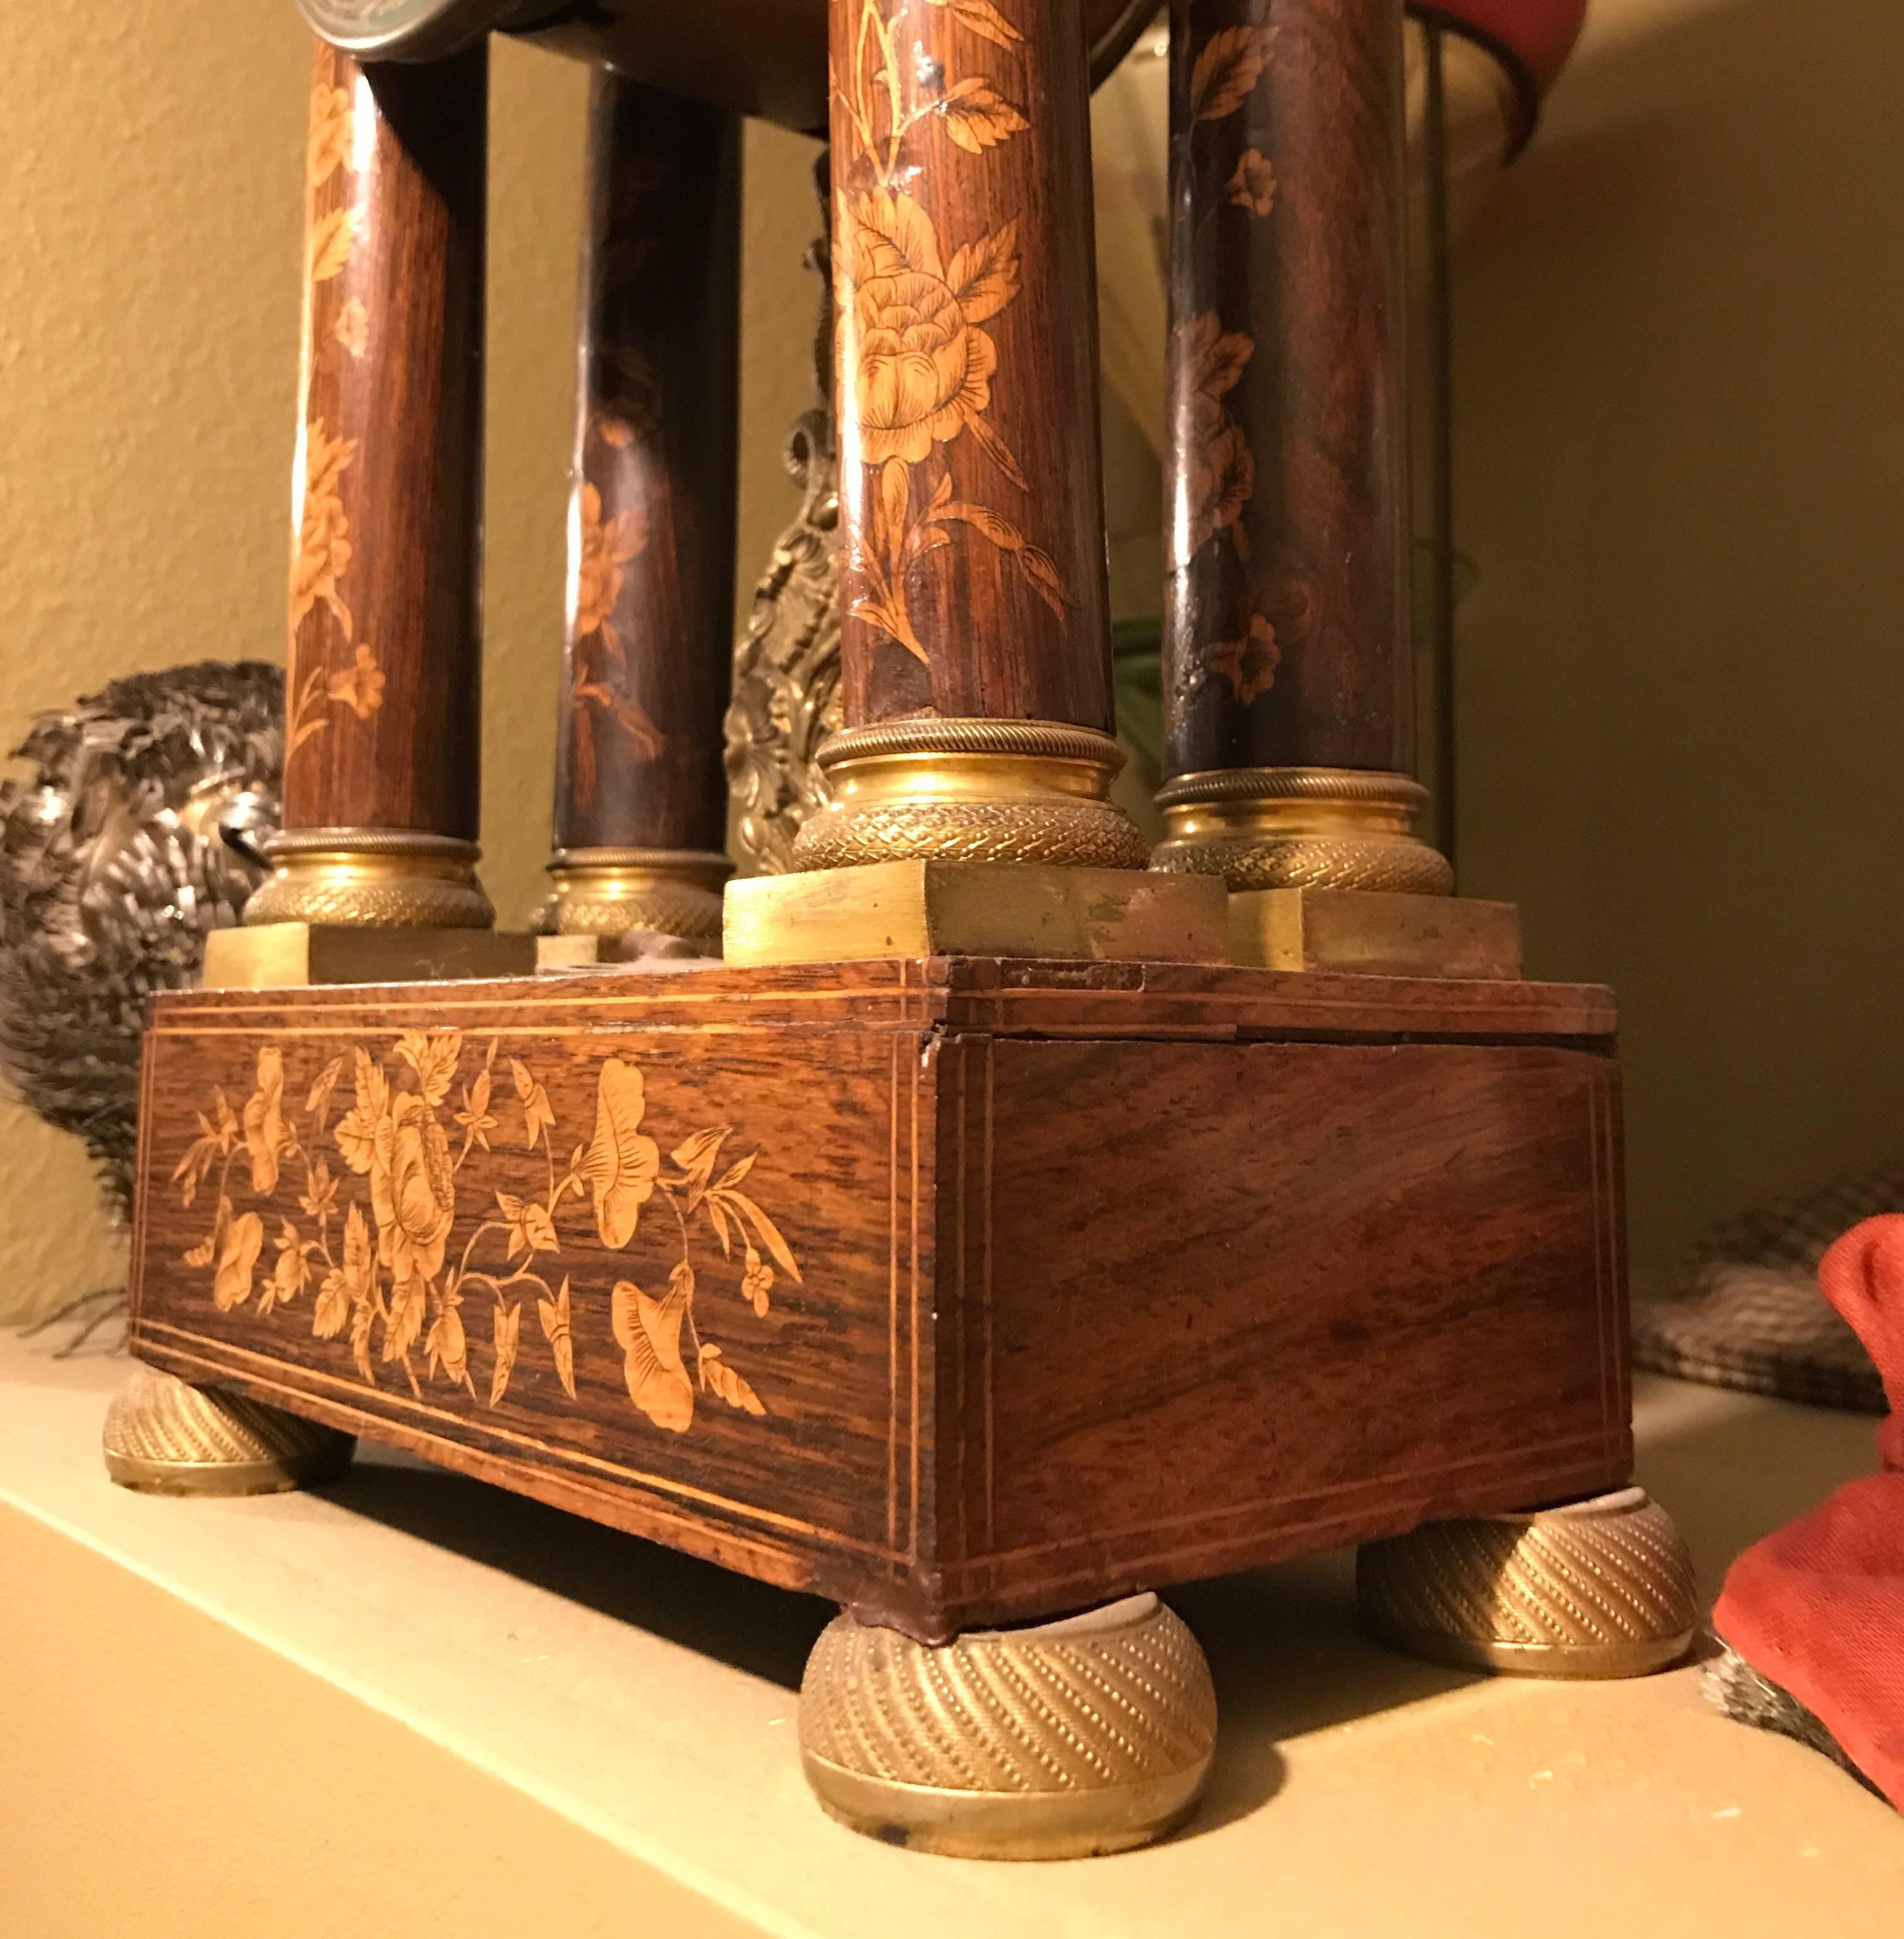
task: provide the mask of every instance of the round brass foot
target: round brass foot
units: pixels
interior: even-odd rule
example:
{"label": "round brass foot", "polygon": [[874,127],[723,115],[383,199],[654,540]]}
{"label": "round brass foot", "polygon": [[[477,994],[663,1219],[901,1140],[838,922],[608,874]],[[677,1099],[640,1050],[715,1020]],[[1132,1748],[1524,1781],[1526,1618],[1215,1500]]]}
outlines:
{"label": "round brass foot", "polygon": [[718,956],[722,950],[723,886],[733,868],[726,855],[709,852],[632,848],[591,848],[558,851],[549,865],[555,890],[547,918],[549,933],[617,937],[640,929],[675,937],[694,945],[701,955]]}
{"label": "round brass foot", "polygon": [[1156,797],[1165,819],[1167,836],[1154,852],[1151,866],[1159,871],[1222,875],[1232,891],[1293,887],[1349,889],[1433,895],[1448,895],[1454,884],[1448,861],[1413,832],[1427,799],[1426,791],[1406,775],[1318,768],[1261,768],[1190,773],[1168,781]]}
{"label": "round brass foot", "polygon": [[1357,1559],[1357,1597],[1364,1624],[1375,1638],[1405,1653],[1458,1667],[1554,1678],[1616,1679],[1644,1676],[1677,1662],[1689,1649],[1698,1618],[1692,1558],[1672,1520],[1640,1488],[1635,1487],[1544,1511],[1460,1519],[1427,1524],[1404,1537],[1363,1545]]}
{"label": "round brass foot", "polygon": [[805,1772],[824,1809],[840,1823],[885,1841],[946,1855],[1004,1859],[1085,1857],[1129,1849],[1159,1839],[1189,1816],[1208,1774],[1217,1733],[1215,1698],[1203,1653],[1185,1624],[1147,1594],[1064,1621],[1013,1631],[971,1633],[937,1648],[841,1616],[822,1634],[806,1667],[799,1721]]}
{"label": "round brass foot", "polygon": [[109,1406],[102,1437],[106,1468],[111,1480],[133,1490],[170,1495],[236,1496],[269,1493],[324,1484],[345,1472],[355,1447],[354,1438],[235,1394],[195,1387],[160,1370],[138,1365]]}
{"label": "round brass foot", "polygon": [[845,730],[830,738],[815,756],[830,790],[830,799],[801,826],[793,848],[795,869],[814,870],[912,860],[1028,863],[1139,870],[1148,862],[1148,848],[1137,826],[1109,798],[1109,789],[1126,756],[1113,737],[1089,729],[1048,722],[935,717],[900,720]]}
{"label": "round brass foot", "polygon": [[247,926],[285,922],[395,928],[491,928],[495,912],[475,874],[480,849],[473,842],[416,832],[353,829],[323,829],[281,833],[262,844],[274,872],[245,905]]}

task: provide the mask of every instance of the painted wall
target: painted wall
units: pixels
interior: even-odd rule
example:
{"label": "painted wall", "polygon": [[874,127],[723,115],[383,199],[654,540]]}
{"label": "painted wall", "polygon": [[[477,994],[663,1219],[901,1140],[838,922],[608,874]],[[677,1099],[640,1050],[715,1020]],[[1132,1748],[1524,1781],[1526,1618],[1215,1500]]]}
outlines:
{"label": "painted wall", "polygon": [[[0,63],[10,93],[0,170],[0,744],[14,745],[34,715],[124,673],[207,656],[282,657],[297,336],[303,123],[310,43],[288,0],[207,0],[191,7],[87,10],[83,29],[62,9],[0,9]],[[546,852],[554,728],[585,71],[554,57],[504,44],[495,62],[486,649],[486,879],[504,920],[521,921],[535,903]],[[809,400],[811,280],[800,262],[817,220],[808,180],[812,145],[757,127],[748,152],[741,598],[797,501],[778,462],[785,427]],[[122,1246],[105,1225],[81,1148],[10,1103],[0,1103],[0,1316],[29,1314],[123,1274]]]}
{"label": "painted wall", "polygon": [[1595,0],[1588,35],[1538,138],[1467,236],[1458,275],[1458,528],[1479,577],[1461,615],[1463,887],[1522,902],[1534,973],[1604,977],[1622,1000],[1635,1262],[1656,1265],[1714,1216],[1904,1148],[1904,11],[1891,0]]}

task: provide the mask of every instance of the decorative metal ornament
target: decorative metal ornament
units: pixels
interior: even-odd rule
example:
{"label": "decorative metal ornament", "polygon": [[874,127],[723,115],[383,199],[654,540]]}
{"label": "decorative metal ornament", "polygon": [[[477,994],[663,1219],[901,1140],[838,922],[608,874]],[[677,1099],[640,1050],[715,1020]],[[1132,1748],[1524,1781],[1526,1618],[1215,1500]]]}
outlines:
{"label": "decorative metal ornament", "polygon": [[339,1478],[348,1466],[355,1445],[355,1438],[236,1394],[199,1387],[149,1366],[137,1364],[109,1406],[102,1436],[105,1463],[111,1479],[136,1491],[173,1495],[240,1496],[275,1493],[315,1485]]}
{"label": "decorative metal ornament", "polygon": [[1357,1557],[1357,1594],[1363,1621],[1376,1638],[1406,1653],[1464,1667],[1564,1679],[1610,1679],[1646,1675],[1680,1660],[1689,1648],[1699,1617],[1690,1553],[1671,1517],[1640,1487],[1544,1511],[1465,1518],[1427,1524],[1401,1538],[1364,1545]]}
{"label": "decorative metal ornament", "polygon": [[97,1166],[111,1210],[122,1219],[130,1211],[140,1046],[147,997],[190,984],[200,973],[206,934],[237,924],[266,870],[254,857],[257,841],[278,826],[282,762],[282,673],[267,664],[206,662],[118,680],[66,712],[43,714],[16,754],[35,765],[31,777],[0,787],[0,1076],[45,1121],[81,1137]]}
{"label": "decorative metal ornament", "polygon": [[805,1771],[824,1810],[849,1827],[913,1849],[952,1856],[1022,1859],[1080,1857],[1128,1849],[1162,1837],[1190,1812],[1207,1777],[1216,1739],[1217,1703],[1204,1654],[1187,1627],[1153,1595],[1142,1594],[1071,1619],[1020,1630],[970,1633],[936,1648],[842,1615],[816,1643],[803,1682],[799,1725]]}

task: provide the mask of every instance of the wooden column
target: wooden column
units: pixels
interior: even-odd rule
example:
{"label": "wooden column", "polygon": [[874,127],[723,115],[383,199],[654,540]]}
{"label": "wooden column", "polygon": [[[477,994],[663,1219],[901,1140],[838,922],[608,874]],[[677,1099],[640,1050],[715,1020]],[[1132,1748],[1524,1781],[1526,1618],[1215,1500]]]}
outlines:
{"label": "wooden column", "polygon": [[794,860],[805,869],[920,857],[1141,866],[1142,842],[1105,796],[1115,767],[1099,453],[1086,42],[1078,0],[1004,0],[980,8],[929,0],[832,0],[833,133],[845,730],[821,755],[836,800],[801,829]]}
{"label": "wooden column", "polygon": [[1232,888],[1345,887],[1446,893],[1452,880],[1445,860],[1412,833],[1424,795],[1412,780],[1412,692],[1405,436],[1404,138],[1402,0],[1192,0],[1172,15],[1171,142],[1172,245],[1164,686],[1166,784],[1159,797],[1171,826],[1156,866],[1225,875]]}
{"label": "wooden column", "polygon": [[434,65],[365,67],[320,44],[310,106],[305,299],[298,440],[294,479],[284,831],[271,847],[277,873],[248,905],[246,921],[482,927],[494,919],[474,875],[480,793],[480,570],[488,68],[484,45]]}
{"label": "wooden column", "polygon": [[647,927],[717,948],[727,860],[723,723],[731,682],[739,345],[740,175],[739,123],[730,115],[601,73],[591,93],[588,204],[582,261],[565,676],[556,786],[553,925],[562,933],[609,935]]}

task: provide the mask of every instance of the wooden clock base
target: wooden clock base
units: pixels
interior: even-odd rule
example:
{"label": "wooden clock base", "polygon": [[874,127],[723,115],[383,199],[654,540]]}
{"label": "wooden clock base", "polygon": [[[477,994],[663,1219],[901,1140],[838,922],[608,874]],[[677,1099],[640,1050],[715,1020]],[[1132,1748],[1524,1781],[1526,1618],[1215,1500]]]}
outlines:
{"label": "wooden clock base", "polygon": [[928,1645],[1300,1553],[1619,1489],[1631,1471],[1614,1014],[1596,987],[964,958],[161,996],[147,1038],[133,1283],[133,1349],[153,1365],[344,1432],[382,1441],[748,1574],[836,1599],[857,1619]]}

